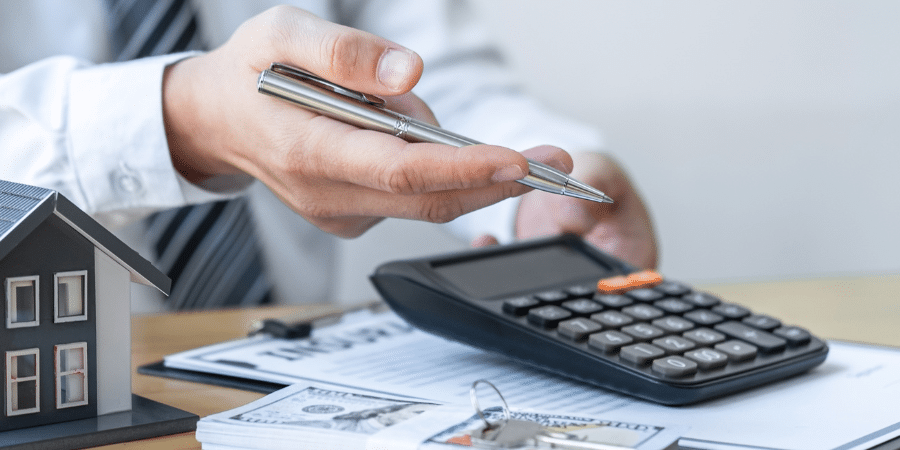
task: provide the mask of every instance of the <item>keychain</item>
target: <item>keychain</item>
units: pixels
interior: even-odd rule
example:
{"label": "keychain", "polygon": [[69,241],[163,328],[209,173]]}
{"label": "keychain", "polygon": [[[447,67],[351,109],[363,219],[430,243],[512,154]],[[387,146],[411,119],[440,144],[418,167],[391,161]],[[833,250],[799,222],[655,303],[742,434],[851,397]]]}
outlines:
{"label": "keychain", "polygon": [[[511,418],[508,406],[500,391],[489,381],[481,379],[474,382],[470,390],[470,398],[475,411],[484,423],[484,427],[472,432],[471,437],[472,447],[487,449],[514,449],[518,450],[552,448],[567,450],[624,450],[632,448],[586,441],[572,434],[556,432],[548,430],[536,422]],[[499,397],[502,403],[503,419],[494,423],[490,422],[479,405],[477,394],[477,386],[482,383],[491,387]]]}

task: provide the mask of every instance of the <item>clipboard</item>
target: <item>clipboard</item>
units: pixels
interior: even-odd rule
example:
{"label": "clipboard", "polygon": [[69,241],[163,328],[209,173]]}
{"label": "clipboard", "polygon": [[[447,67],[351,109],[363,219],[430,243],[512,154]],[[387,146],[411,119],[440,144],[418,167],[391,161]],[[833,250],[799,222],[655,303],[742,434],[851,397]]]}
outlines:
{"label": "clipboard", "polygon": [[272,393],[287,386],[286,385],[237,377],[166,367],[163,360],[140,366],[136,369],[139,374],[159,377],[210,385],[259,393],[266,394]]}
{"label": "clipboard", "polygon": [[[311,319],[297,320],[292,316],[264,319],[254,322],[248,331],[248,336],[263,334],[286,339],[301,339],[309,336],[313,329],[325,327],[338,322],[346,315],[354,313],[367,311],[373,313],[383,312],[389,309],[383,301],[373,301],[347,308],[339,312],[319,316]],[[166,366],[164,359],[136,367],[138,374],[198,383],[265,394],[274,392],[287,386],[286,384],[263,381],[240,377],[170,367]]]}

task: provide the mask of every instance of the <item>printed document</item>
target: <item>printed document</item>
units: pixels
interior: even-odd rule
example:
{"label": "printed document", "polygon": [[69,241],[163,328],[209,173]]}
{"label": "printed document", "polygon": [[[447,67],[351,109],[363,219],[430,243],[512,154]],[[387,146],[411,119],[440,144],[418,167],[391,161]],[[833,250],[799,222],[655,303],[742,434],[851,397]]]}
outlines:
{"label": "printed document", "polygon": [[442,403],[467,404],[470,385],[477,379],[488,379],[502,392],[511,409],[574,413],[628,422],[684,427],[687,431],[680,443],[685,448],[730,449],[734,448],[799,449],[865,449],[900,435],[900,350],[830,341],[829,358],[811,372],[738,394],[690,406],[668,407],[628,397],[540,371],[507,358],[418,331],[393,313],[355,313],[336,325],[315,330],[310,338],[292,341],[260,336],[213,345],[166,357],[167,367],[240,377],[284,384],[322,382]]}

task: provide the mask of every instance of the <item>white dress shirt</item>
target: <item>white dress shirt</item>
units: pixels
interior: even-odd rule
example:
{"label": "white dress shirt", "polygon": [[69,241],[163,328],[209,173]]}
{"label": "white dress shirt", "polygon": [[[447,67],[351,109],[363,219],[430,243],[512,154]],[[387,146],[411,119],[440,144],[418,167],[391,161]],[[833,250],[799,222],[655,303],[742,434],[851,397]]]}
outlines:
{"label": "white dress shirt", "polygon": [[[4,0],[0,5],[0,143],[4,157],[0,165],[0,178],[58,190],[147,256],[136,221],[152,211],[236,195],[223,183],[212,191],[189,184],[172,168],[162,121],[161,80],[164,67],[191,54],[178,54],[110,64],[108,27],[104,1],[32,0]],[[480,141],[520,149],[551,143],[570,151],[598,150],[603,144],[595,130],[551,114],[522,92],[465,2],[449,0],[345,0],[329,2],[312,0],[288,2],[326,19],[377,34],[416,51],[425,61],[425,72],[414,92],[428,103],[443,127]],[[261,183],[255,183],[243,192],[249,196],[279,302],[330,301],[335,257],[334,237],[318,230],[280,203]],[[211,48],[221,45],[244,20],[281,2],[269,0],[195,0],[203,41]],[[466,239],[490,232],[504,242],[512,239],[516,202],[512,199],[461,217],[446,226]],[[159,310],[162,304],[154,300],[135,300],[135,312]]]}

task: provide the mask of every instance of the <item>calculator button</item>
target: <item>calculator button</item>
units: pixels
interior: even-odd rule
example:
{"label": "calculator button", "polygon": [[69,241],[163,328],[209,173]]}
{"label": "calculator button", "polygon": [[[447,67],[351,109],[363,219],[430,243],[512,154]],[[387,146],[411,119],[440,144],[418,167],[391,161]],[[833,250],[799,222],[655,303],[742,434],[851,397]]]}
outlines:
{"label": "calculator button", "polygon": [[675,281],[670,280],[666,280],[654,288],[655,289],[665,294],[670,296],[679,297],[684,295],[690,293],[692,289],[688,286],[682,283]]}
{"label": "calculator button", "polygon": [[641,343],[622,347],[618,356],[622,359],[639,365],[644,365],[655,359],[665,355],[665,352],[661,349],[653,345],[645,343]]}
{"label": "calculator button", "polygon": [[663,279],[661,275],[655,271],[651,270],[644,270],[628,274],[626,277],[632,289],[639,288],[651,288],[661,283]]}
{"label": "calculator button", "polygon": [[736,340],[732,340],[715,345],[715,349],[724,353],[733,361],[746,361],[755,358],[757,354],[757,348],[750,344]]}
{"label": "calculator button", "polygon": [[586,299],[579,299],[563,302],[562,307],[578,315],[587,316],[602,310],[603,306],[593,301]]}
{"label": "calculator button", "polygon": [[687,302],[673,298],[668,298],[655,302],[654,306],[662,310],[672,314],[682,314],[694,309],[694,306]]}
{"label": "calculator button", "polygon": [[670,333],[680,333],[694,328],[694,323],[677,316],[667,316],[653,321],[652,324]]}
{"label": "calculator button", "polygon": [[733,338],[744,340],[757,347],[764,353],[772,353],[784,350],[786,343],[784,339],[763,331],[750,327],[738,322],[730,321],[715,326],[715,329]]}
{"label": "calculator button", "polygon": [[742,320],[743,323],[752,327],[766,331],[771,331],[781,326],[781,322],[777,319],[764,315],[752,315],[747,317]]}
{"label": "calculator button", "polygon": [[730,319],[735,319],[735,320],[743,318],[751,314],[750,310],[746,308],[739,305],[723,303],[712,308],[712,311]]}
{"label": "calculator button", "polygon": [[693,350],[684,354],[685,357],[697,363],[701,370],[710,370],[725,366],[727,364],[728,358],[726,354],[709,348],[703,348],[699,349]]}
{"label": "calculator button", "polygon": [[705,345],[707,346],[719,343],[725,340],[725,335],[707,328],[700,328],[683,333],[682,336],[691,340],[701,345]]}
{"label": "calculator button", "polygon": [[644,320],[648,321],[662,317],[664,315],[663,311],[648,305],[638,304],[639,305],[630,306],[622,309],[622,312],[639,320]]}
{"label": "calculator button", "polygon": [[596,333],[590,335],[588,341],[588,346],[608,353],[613,353],[619,350],[622,346],[630,344],[634,341],[632,337],[617,331],[609,330]]}
{"label": "calculator button", "polygon": [[606,278],[599,280],[597,284],[597,291],[609,294],[619,294],[629,289],[629,280],[624,276],[620,275]]}
{"label": "calculator button", "polygon": [[654,326],[644,323],[637,323],[639,324],[630,325],[622,328],[621,331],[639,340],[650,340],[664,335],[665,333],[660,329]]}
{"label": "calculator button", "polygon": [[637,289],[626,292],[625,295],[635,300],[646,302],[650,302],[662,299],[665,295],[660,292],[655,290],[644,288],[640,289]]}
{"label": "calculator button", "polygon": [[619,308],[631,305],[633,302],[633,300],[623,295],[600,294],[602,295],[595,295],[593,300],[599,302],[604,305],[611,308]]}
{"label": "calculator button", "polygon": [[569,296],[576,298],[588,298],[592,296],[596,293],[596,287],[593,283],[588,285],[581,285],[573,286],[567,289],[566,290]]}
{"label": "calculator button", "polygon": [[721,303],[721,300],[717,297],[707,293],[701,292],[693,292],[682,297],[683,299],[688,301],[699,307],[705,308],[709,308],[717,305]]}
{"label": "calculator button", "polygon": [[547,291],[536,294],[533,296],[540,301],[545,304],[558,304],[567,299],[568,299],[568,294],[562,291]]}
{"label": "calculator button", "polygon": [[578,341],[585,339],[590,334],[600,331],[602,327],[600,324],[584,318],[576,318],[560,322],[557,330],[559,334],[573,340]]}
{"label": "calculator button", "polygon": [[570,318],[573,315],[568,311],[558,306],[550,305],[534,308],[528,312],[528,321],[533,324],[545,328],[554,328],[563,320]]}
{"label": "calculator button", "polygon": [[532,307],[540,305],[539,301],[533,298],[527,297],[519,297],[505,300],[502,306],[503,313],[519,316],[525,315]]}
{"label": "calculator button", "polygon": [[653,361],[652,370],[667,377],[676,378],[692,375],[697,372],[698,364],[688,359],[678,356],[668,356]]}
{"label": "calculator button", "polygon": [[715,313],[708,310],[696,310],[686,313],[685,313],[683,317],[699,325],[706,326],[713,325],[724,321],[723,317]]}
{"label": "calculator button", "polygon": [[788,343],[789,346],[798,346],[807,344],[811,339],[811,334],[807,331],[801,328],[794,326],[784,326],[773,331],[773,334],[785,339]]}
{"label": "calculator button", "polygon": [[652,341],[653,344],[663,349],[669,354],[680,354],[697,347],[694,342],[682,337],[676,336],[664,336],[656,339]]}
{"label": "calculator button", "polygon": [[613,328],[618,328],[622,326],[628,325],[634,322],[634,319],[630,316],[621,313],[616,311],[604,311],[604,312],[593,314],[590,318],[606,327]]}

